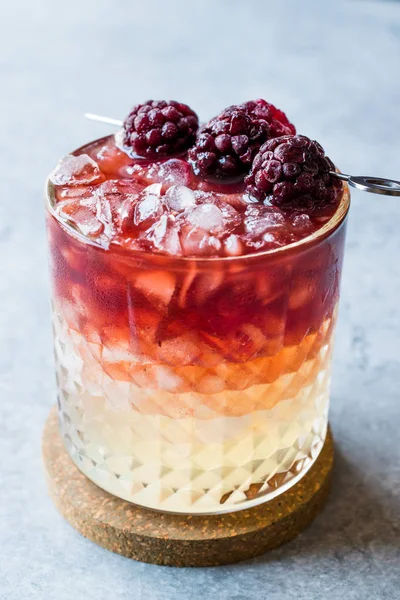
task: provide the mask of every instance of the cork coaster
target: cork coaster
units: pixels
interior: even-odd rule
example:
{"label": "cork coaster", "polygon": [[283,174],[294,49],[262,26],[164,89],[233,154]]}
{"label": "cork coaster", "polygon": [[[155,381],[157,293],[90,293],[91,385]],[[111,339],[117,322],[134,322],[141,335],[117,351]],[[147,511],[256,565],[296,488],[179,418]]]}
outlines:
{"label": "cork coaster", "polygon": [[43,455],[50,495],[58,509],[68,522],[84,536],[107,549],[133,559],[155,564],[184,567],[189,566],[209,566],[227,564],[255,557],[292,539],[308,526],[321,509],[328,495],[333,461],[333,440],[329,430],[325,444],[317,460],[302,480],[278,497],[257,507],[216,516],[184,516],[141,508],[112,496],[88,480],[73,463],[64,448],[59,430],[56,410],[52,409],[45,426],[43,437]]}

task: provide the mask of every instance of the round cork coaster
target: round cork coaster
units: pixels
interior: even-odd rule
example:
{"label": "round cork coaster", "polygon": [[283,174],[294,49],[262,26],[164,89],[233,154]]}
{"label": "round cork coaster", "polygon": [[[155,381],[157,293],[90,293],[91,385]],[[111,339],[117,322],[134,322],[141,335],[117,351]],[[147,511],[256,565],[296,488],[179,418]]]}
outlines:
{"label": "round cork coaster", "polygon": [[184,567],[191,566],[212,566],[231,563],[255,557],[292,539],[308,526],[321,509],[328,495],[333,461],[333,440],[329,430],[322,452],[303,479],[278,497],[256,507],[222,515],[192,516],[158,512],[139,507],[117,498],[104,491],[85,477],[72,462],[64,448],[58,425],[57,413],[53,408],[45,425],[43,437],[43,455],[50,494],[56,506],[69,523],[83,535],[107,549],[133,559],[155,564]]}

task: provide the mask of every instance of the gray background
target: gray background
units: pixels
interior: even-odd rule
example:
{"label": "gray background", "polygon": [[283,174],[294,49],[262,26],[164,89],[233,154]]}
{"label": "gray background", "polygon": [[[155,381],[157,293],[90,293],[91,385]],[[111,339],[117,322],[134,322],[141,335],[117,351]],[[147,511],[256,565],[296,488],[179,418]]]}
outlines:
{"label": "gray background", "polygon": [[123,118],[132,103],[149,98],[175,98],[191,104],[205,119],[231,103],[262,96],[284,109],[301,132],[319,140],[342,170],[400,178],[400,4],[393,2],[269,2],[260,0],[186,1],[71,0],[67,2],[17,0],[4,2],[0,22],[1,106],[0,131],[0,270],[0,418],[0,600],[55,598],[59,600],[102,599],[190,600],[204,598],[239,600],[255,598],[335,599],[400,598],[399,538],[400,450],[399,438],[400,339],[400,200],[355,193],[350,218],[335,359],[331,419],[337,443],[337,460],[333,492],[328,505],[309,530],[292,543],[254,561],[224,568],[175,570],[136,563],[107,552],[79,536],[57,514],[46,494],[40,455],[40,439],[43,423],[55,396],[50,331],[48,277],[42,203],[43,179],[59,157],[89,139],[108,133],[108,127],[84,121],[81,114],[86,110]]}

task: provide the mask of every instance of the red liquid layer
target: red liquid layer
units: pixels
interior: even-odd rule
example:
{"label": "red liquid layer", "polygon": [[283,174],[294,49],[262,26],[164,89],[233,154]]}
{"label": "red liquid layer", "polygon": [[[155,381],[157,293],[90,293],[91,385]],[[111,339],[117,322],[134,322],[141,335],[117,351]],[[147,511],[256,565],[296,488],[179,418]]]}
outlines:
{"label": "red liquid layer", "polygon": [[[231,363],[245,363],[258,358],[278,356],[284,347],[298,345],[310,334],[317,334],[323,322],[331,317],[338,298],[344,235],[344,223],[332,228],[331,232],[287,250],[226,260],[205,260],[201,257],[185,260],[180,257],[185,245],[180,243],[178,257],[161,255],[147,239],[143,224],[135,225],[134,220],[138,197],[144,186],[161,179],[164,194],[171,184],[184,185],[196,190],[218,189],[213,193],[223,210],[234,209],[232,234],[238,239],[243,236],[245,211],[263,211],[264,207],[248,207],[244,202],[240,183],[218,186],[196,178],[182,158],[153,164],[135,163],[116,147],[110,137],[83,148],[98,164],[102,173],[85,172],[82,176],[98,180],[88,185],[55,186],[56,213],[62,202],[62,217],[49,214],[48,223],[55,295],[71,308],[69,312],[70,326],[83,334],[87,339],[113,346],[123,343],[142,364],[156,362],[178,367],[193,366],[209,366],[221,360]],[[308,235],[314,233],[330,220],[336,207],[331,207],[324,214],[304,215],[282,213],[284,221],[270,243],[260,242],[259,251],[298,241],[305,236],[304,227],[293,225],[294,219],[308,220]],[[205,234],[218,240],[224,253],[226,234]],[[240,252],[247,253],[257,248],[240,242]],[[118,378],[129,378],[122,365]],[[263,380],[272,377],[263,368]],[[100,202],[106,198],[108,213]],[[124,219],[131,224],[127,227],[120,226]],[[160,214],[153,218],[156,225],[160,222]],[[240,383],[238,379],[233,385],[237,390]],[[101,195],[96,196],[101,185]]]}

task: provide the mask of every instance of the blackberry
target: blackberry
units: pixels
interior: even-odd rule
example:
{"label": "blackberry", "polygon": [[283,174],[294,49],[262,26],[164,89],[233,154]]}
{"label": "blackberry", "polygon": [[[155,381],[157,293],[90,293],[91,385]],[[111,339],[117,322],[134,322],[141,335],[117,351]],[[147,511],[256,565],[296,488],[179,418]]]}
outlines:
{"label": "blackberry", "polygon": [[285,135],[295,135],[296,131],[295,127],[288,119],[285,113],[271,104],[262,99],[258,99],[254,101],[249,101],[238,106],[239,109],[243,110],[254,120],[265,120],[269,125],[270,129],[269,134],[269,138],[273,138]]}
{"label": "blackberry", "polygon": [[198,118],[195,112],[187,105],[173,101],[156,101],[150,100],[145,103],[135,105],[125,119],[123,126],[123,146],[128,153],[151,159],[173,155],[185,150],[193,144],[198,127]]}
{"label": "blackberry", "polygon": [[254,157],[263,143],[269,138],[286,133],[295,133],[295,128],[289,122],[284,113],[262,99],[229,107],[212,119],[199,130],[195,146],[189,150],[188,157],[196,174],[204,176],[213,175],[220,178],[238,175],[249,172]]}
{"label": "blackberry", "polygon": [[259,201],[263,201],[281,208],[304,209],[314,210],[335,203],[342,188],[342,182],[330,174],[335,168],[331,160],[325,156],[325,152],[318,142],[314,141],[303,135],[287,135],[269,140],[261,146],[259,152],[254,159],[251,171],[245,179],[247,193]]}

